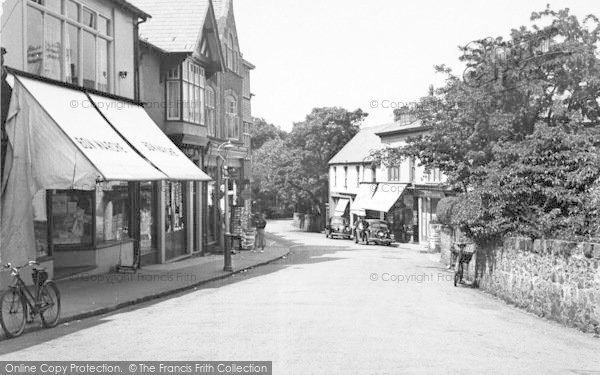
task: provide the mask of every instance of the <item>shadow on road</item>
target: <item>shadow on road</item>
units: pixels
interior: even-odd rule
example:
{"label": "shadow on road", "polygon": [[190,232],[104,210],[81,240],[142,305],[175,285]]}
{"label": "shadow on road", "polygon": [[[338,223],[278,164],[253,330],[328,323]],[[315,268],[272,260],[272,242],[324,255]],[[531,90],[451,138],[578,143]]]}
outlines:
{"label": "shadow on road", "polygon": [[[292,266],[312,264],[342,260],[345,258],[339,256],[339,252],[353,252],[365,250],[362,248],[353,247],[350,241],[339,240],[339,244],[325,239],[322,245],[307,245],[287,239],[281,236],[267,233],[265,237],[281,246],[290,247],[290,252],[286,257],[265,265],[242,272],[223,279],[207,283],[189,290],[153,300],[102,315],[81,320],[74,321],[60,325],[53,329],[44,329],[26,333],[20,337],[12,339],[1,339],[0,344],[0,355],[9,354],[33,346],[50,342],[55,339],[73,334],[79,331],[98,326],[110,322],[112,316],[126,312],[142,309],[169,299],[178,297],[195,292],[199,290],[214,289],[276,272]],[[337,252],[336,257],[326,256]],[[106,334],[111,335],[110,331],[106,329]],[[400,258],[390,257],[396,260]]]}

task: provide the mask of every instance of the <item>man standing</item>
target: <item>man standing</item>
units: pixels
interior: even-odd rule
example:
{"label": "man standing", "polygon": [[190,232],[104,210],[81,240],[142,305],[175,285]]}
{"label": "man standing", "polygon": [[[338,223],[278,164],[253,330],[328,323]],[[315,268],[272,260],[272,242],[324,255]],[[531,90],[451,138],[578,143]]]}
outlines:
{"label": "man standing", "polygon": [[257,251],[259,247],[261,248],[260,252],[264,252],[265,243],[264,236],[264,232],[266,225],[266,214],[263,212],[260,217],[257,218],[255,222],[256,230],[255,244],[255,248]]}

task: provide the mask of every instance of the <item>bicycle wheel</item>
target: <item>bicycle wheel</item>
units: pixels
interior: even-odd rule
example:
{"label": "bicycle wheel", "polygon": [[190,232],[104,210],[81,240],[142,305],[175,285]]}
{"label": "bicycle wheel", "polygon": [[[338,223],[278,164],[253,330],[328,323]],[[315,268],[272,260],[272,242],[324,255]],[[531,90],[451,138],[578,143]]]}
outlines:
{"label": "bicycle wheel", "polygon": [[60,315],[61,308],[60,293],[54,281],[49,280],[44,283],[40,292],[40,313],[42,321],[44,327],[49,328],[55,327],[57,325]]}
{"label": "bicycle wheel", "polygon": [[0,300],[0,323],[7,337],[15,337],[20,335],[23,331],[25,326],[27,310],[26,305],[19,291],[11,288],[4,292]]}

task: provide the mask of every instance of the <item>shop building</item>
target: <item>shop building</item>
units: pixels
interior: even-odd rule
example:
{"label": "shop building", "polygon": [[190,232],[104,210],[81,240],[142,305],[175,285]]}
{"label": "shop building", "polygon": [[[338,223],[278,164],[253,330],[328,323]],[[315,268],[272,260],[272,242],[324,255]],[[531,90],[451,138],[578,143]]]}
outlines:
{"label": "shop building", "polygon": [[[135,4],[153,14],[153,18],[140,25],[140,71],[141,101],[148,103],[147,112],[176,145],[199,167],[212,178],[209,182],[184,185],[168,183],[161,188],[166,192],[163,211],[166,216],[165,253],[167,261],[196,253],[202,253],[223,249],[225,213],[235,212],[236,207],[244,207],[245,200],[241,198],[250,158],[249,137],[245,119],[251,119],[249,71],[255,67],[243,60],[239,50],[231,1],[185,0],[174,6],[172,2],[164,0],[134,0]],[[224,186],[225,165],[228,173],[228,186]],[[225,210],[225,193],[230,206]],[[153,256],[147,256],[149,262]]]}
{"label": "shop building", "polygon": [[348,201],[346,211],[352,223],[359,216],[370,218],[387,220],[396,239],[401,242],[427,243],[431,234],[431,222],[436,220],[437,202],[449,192],[445,176],[437,169],[428,171],[413,158],[408,158],[395,165],[388,166],[372,162],[371,151],[402,147],[408,138],[420,135],[429,130],[417,120],[394,123],[361,130],[330,162],[330,205],[333,209],[330,216],[341,214],[346,200]]}
{"label": "shop building", "polygon": [[3,30],[2,47],[7,51],[3,58],[2,163],[3,167],[2,210],[0,261],[18,264],[34,258],[43,263],[55,278],[83,272],[106,272],[118,266],[138,267],[144,247],[155,246],[160,251],[162,219],[156,208],[160,206],[160,194],[145,195],[148,190],[156,192],[165,180],[188,185],[190,181],[209,181],[208,177],[169,140],[147,114],[138,99],[138,73],[136,61],[137,25],[151,16],[129,2],[118,0],[10,0],[3,3],[2,24]]}

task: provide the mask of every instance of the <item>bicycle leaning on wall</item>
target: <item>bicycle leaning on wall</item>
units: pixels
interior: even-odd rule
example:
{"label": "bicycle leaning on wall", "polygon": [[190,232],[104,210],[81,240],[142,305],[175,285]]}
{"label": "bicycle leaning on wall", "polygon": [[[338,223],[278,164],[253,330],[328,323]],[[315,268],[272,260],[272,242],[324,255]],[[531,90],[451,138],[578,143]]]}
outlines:
{"label": "bicycle leaning on wall", "polygon": [[[0,299],[0,323],[7,337],[14,337],[18,336],[23,332],[26,322],[32,322],[36,315],[40,315],[43,326],[47,328],[51,328],[56,326],[59,320],[61,307],[60,294],[55,282],[48,279],[48,274],[44,268],[36,261],[30,261],[22,266],[13,266],[8,262],[4,267],[10,271],[15,283],[5,291]],[[32,274],[33,284],[33,293],[27,286],[20,276],[20,271],[27,267],[33,267]]]}

